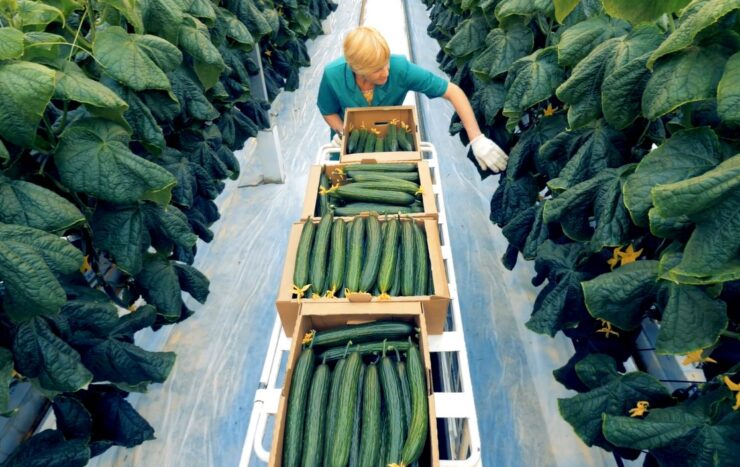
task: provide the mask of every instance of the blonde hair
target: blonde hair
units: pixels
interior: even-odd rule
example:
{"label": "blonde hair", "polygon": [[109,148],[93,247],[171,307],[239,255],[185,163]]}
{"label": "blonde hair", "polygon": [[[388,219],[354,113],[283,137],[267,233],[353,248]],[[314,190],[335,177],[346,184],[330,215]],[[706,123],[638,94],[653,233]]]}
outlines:
{"label": "blonde hair", "polygon": [[389,62],[390,50],[387,42],[380,32],[374,28],[365,26],[360,26],[347,34],[343,44],[343,49],[345,58],[351,69],[355,72],[361,75],[368,75],[382,68]]}

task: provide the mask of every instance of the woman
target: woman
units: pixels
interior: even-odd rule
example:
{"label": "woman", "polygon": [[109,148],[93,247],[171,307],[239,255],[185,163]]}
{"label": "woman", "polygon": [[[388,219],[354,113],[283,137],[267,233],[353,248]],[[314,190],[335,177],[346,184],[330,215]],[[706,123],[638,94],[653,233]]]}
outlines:
{"label": "woman", "polygon": [[327,65],[320,84],[317,103],[323,117],[330,127],[336,144],[341,141],[345,108],[351,107],[382,106],[401,105],[408,91],[420,92],[431,98],[442,97],[450,101],[459,116],[471,142],[473,152],[481,168],[499,172],[506,168],[508,157],[495,143],[481,133],[471,106],[464,92],[456,85],[410,62],[402,55],[391,55],[388,44],[381,34],[374,28],[361,26],[350,32],[345,39],[343,46],[344,56]]}

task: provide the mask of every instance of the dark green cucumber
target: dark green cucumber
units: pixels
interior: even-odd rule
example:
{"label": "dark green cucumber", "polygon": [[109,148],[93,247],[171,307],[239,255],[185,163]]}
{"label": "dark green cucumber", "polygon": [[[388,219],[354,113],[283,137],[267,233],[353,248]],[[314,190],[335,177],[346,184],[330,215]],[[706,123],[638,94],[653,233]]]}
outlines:
{"label": "dark green cucumber", "polygon": [[361,170],[356,170],[351,167],[358,167],[354,165],[344,169],[347,175],[354,179],[359,176],[366,175],[372,175],[386,177],[393,179],[399,179],[418,182],[420,179],[418,171],[383,171]]}
{"label": "dark green cucumber", "polygon": [[[391,288],[391,290],[387,293],[391,296],[399,296],[401,291],[401,267],[395,267],[393,274],[393,282]],[[402,258],[402,251],[400,243],[398,246],[397,258]]]}
{"label": "dark green cucumber", "polygon": [[327,266],[327,259],[331,236],[331,232],[333,221],[333,216],[330,212],[322,217],[316,230],[312,252],[310,270],[311,284],[311,288],[315,296],[322,296],[326,290]]}
{"label": "dark green cucumber", "polygon": [[350,183],[354,188],[358,188],[380,190],[402,192],[414,195],[419,191],[419,186],[413,182],[398,180],[375,180],[377,181],[357,182]]}
{"label": "dark green cucumber", "polygon": [[[340,355],[332,373],[330,390],[326,409],[327,413],[326,415],[325,434],[323,450],[323,456],[324,460],[323,465],[328,465],[331,451],[334,440],[334,435],[337,418],[337,414],[339,398],[339,392],[342,382],[342,374],[347,359],[343,358],[346,354],[346,346]],[[321,361],[329,362],[329,359],[320,358]]]}
{"label": "dark green cucumber", "polygon": [[[317,215],[321,216],[325,215],[329,210],[328,195],[322,194],[320,189],[318,196],[318,204]],[[319,186],[325,190],[328,190],[330,187],[330,183],[328,178],[324,172],[322,172],[320,177],[320,181]]]}
{"label": "dark green cucumber", "polygon": [[384,138],[379,136],[376,139],[375,147],[374,148],[374,152],[383,152],[384,150]]}
{"label": "dark green cucumber", "polygon": [[414,222],[415,246],[415,253],[416,257],[415,266],[416,270],[414,284],[414,295],[418,296],[427,294],[427,290],[429,281],[429,274],[427,246],[426,237],[424,229]]}
{"label": "dark green cucumber", "polygon": [[410,220],[405,220],[401,222],[402,226],[401,231],[401,249],[402,253],[400,269],[401,269],[401,296],[413,296],[415,292],[415,243],[414,222]]}
{"label": "dark green cucumber", "polygon": [[384,403],[381,397],[381,434],[379,458],[379,462],[381,466],[386,466],[385,462],[387,450],[388,442],[388,429],[387,425],[388,423],[387,410]]}
{"label": "dark green cucumber", "polygon": [[379,365],[379,373],[383,396],[383,400],[387,408],[388,420],[389,440],[388,451],[385,458],[388,464],[398,464],[401,458],[401,453],[404,443],[404,436],[403,407],[401,399],[401,390],[397,372],[390,357],[384,355],[381,359]]}
{"label": "dark green cucumber", "polygon": [[[410,180],[405,180],[397,177],[385,175],[384,173],[380,172],[353,172],[352,177],[351,175],[352,182],[385,182],[397,184],[406,188],[407,189],[401,191],[407,191],[411,193],[416,193],[420,188],[419,184]],[[405,174],[409,172],[401,172]]]}
{"label": "dark green cucumber", "polygon": [[373,286],[376,282],[380,261],[382,242],[381,226],[377,216],[372,215],[367,217],[366,222],[365,252],[362,273],[360,279],[359,289],[362,293],[371,291]]}
{"label": "dark green cucumber", "polygon": [[376,134],[373,130],[369,130],[365,143],[364,147],[361,152],[368,153],[374,152],[376,144],[377,138]]}
{"label": "dark green cucumber", "polygon": [[334,214],[337,216],[355,216],[364,213],[391,214],[400,214],[423,212],[423,208],[419,208],[416,206],[402,206],[385,204],[371,203],[361,203],[353,202],[341,207],[334,208]]}
{"label": "dark green cucumber", "polygon": [[406,364],[400,360],[396,364],[396,369],[399,377],[402,399],[402,403],[404,411],[404,437],[405,437],[410,426],[411,418],[411,406],[410,389],[406,371]]}
{"label": "dark green cucumber", "polygon": [[351,164],[344,167],[344,171],[348,173],[354,171],[390,172],[409,172],[418,171],[418,167],[416,163],[363,163],[361,164]]}
{"label": "dark green cucumber", "polygon": [[342,373],[342,382],[339,389],[337,409],[337,418],[333,436],[333,441],[332,452],[330,458],[330,467],[344,467],[348,464],[351,445],[352,432],[357,394],[357,389],[359,381],[359,377],[362,361],[360,354],[353,351],[348,357]]}
{"label": "dark green cucumber", "polygon": [[347,152],[351,154],[352,153],[356,152],[358,143],[359,141],[360,133],[358,129],[355,129],[350,132],[347,148]]}
{"label": "dark green cucumber", "polygon": [[305,432],[304,436],[302,461],[301,466],[312,467],[320,467],[323,463],[323,453],[326,415],[326,406],[330,388],[331,374],[329,367],[325,364],[320,364],[315,371],[312,380],[308,398],[305,425]]}
{"label": "dark green cucumber", "polygon": [[410,206],[415,200],[415,196],[407,193],[396,191],[386,191],[382,190],[357,187],[358,183],[349,183],[351,184],[341,185],[332,189],[334,194],[341,199],[375,203],[390,204],[404,206]]}
{"label": "dark green cucumber", "polygon": [[377,341],[384,339],[401,339],[413,334],[414,328],[411,324],[397,321],[374,321],[376,322],[354,325],[349,325],[316,332],[313,337],[311,343],[313,348],[344,346],[351,340],[354,344],[366,342]]}
{"label": "dark green cucumber", "polygon": [[296,254],[296,262],[294,272],[293,284],[297,291],[300,291],[299,298],[303,296],[302,290],[308,283],[311,252],[313,244],[313,239],[316,228],[310,216],[303,226]]}
{"label": "dark green cucumber", "polygon": [[349,467],[360,467],[360,442],[362,413],[362,395],[364,384],[364,380],[366,373],[366,366],[361,363],[360,374],[359,374],[357,390],[357,397],[355,405],[355,411],[353,420],[352,433],[349,461]]}
{"label": "dark green cucumber", "polygon": [[[383,351],[383,342],[365,342],[352,347],[353,352],[357,352],[364,356],[366,355],[377,354]],[[319,356],[319,360],[323,361],[325,358],[327,362],[339,360],[345,355],[346,350],[346,346],[339,347],[334,347],[322,352]],[[406,351],[410,345],[409,341],[387,341],[387,347],[388,351],[395,349],[401,352]]]}
{"label": "dark green cucumber", "polygon": [[412,151],[414,150],[411,133],[402,128],[399,128],[397,134],[397,139],[400,151]]}
{"label": "dark green cucumber", "polygon": [[344,274],[343,285],[344,286],[340,287],[338,296],[342,299],[345,295],[346,283],[346,277],[349,266],[350,250],[351,245],[352,227],[352,222],[345,223],[346,239],[345,246],[346,244],[345,257],[345,261]]}
{"label": "dark green cucumber", "polygon": [[352,234],[349,249],[349,258],[346,273],[346,288],[351,292],[355,292],[359,291],[359,287],[362,267],[364,246],[365,230],[365,220],[361,217],[356,217],[352,222]]}
{"label": "dark green cucumber", "polygon": [[398,151],[398,143],[397,136],[398,128],[395,123],[390,123],[388,126],[386,135],[388,150],[393,152]]}
{"label": "dark green cucumber", "polygon": [[306,411],[306,404],[311,384],[311,380],[315,364],[314,359],[314,353],[312,349],[308,348],[303,350],[293,370],[290,384],[284,435],[283,460],[282,464],[286,466],[300,466],[303,440],[304,420]]}
{"label": "dark green cucumber", "polygon": [[401,454],[400,460],[402,465],[408,465],[418,460],[421,455],[428,436],[429,419],[428,414],[428,396],[426,382],[426,373],[418,347],[411,345],[407,353],[406,369],[411,396],[412,414],[409,430]]}
{"label": "dark green cucumber", "polygon": [[369,364],[366,369],[365,378],[363,386],[362,415],[360,453],[360,466],[364,467],[368,466],[375,467],[379,464],[380,458],[381,435],[382,431],[381,422],[381,391],[377,367],[377,364]]}
{"label": "dark green cucumber", "polygon": [[335,297],[337,293],[342,288],[344,277],[346,248],[346,223],[341,219],[334,219],[331,235],[331,249],[327,291],[327,296],[331,297]]}
{"label": "dark green cucumber", "polygon": [[361,129],[357,130],[359,133],[357,144],[355,148],[352,152],[352,153],[356,153],[363,152],[364,147],[366,141],[369,134],[368,130],[364,128],[359,128]]}
{"label": "dark green cucumber", "polygon": [[390,290],[393,284],[393,277],[394,271],[397,266],[398,240],[400,228],[398,218],[392,218],[386,221],[388,224],[386,235],[383,242],[383,249],[378,277],[378,283],[381,294],[387,294]]}

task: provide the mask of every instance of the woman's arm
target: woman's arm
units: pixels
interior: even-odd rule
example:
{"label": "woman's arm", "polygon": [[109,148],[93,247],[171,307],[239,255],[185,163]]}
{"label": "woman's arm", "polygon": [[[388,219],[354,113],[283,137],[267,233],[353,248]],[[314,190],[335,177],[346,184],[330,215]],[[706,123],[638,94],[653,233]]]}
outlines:
{"label": "woman's arm", "polygon": [[321,115],[330,127],[335,133],[342,134],[343,130],[343,122],[339,115],[340,114],[331,114],[327,115]]}
{"label": "woman's arm", "polygon": [[451,102],[465,129],[469,140],[471,141],[480,135],[481,131],[476,120],[473,110],[466,95],[459,86],[449,81],[446,92],[442,97]]}

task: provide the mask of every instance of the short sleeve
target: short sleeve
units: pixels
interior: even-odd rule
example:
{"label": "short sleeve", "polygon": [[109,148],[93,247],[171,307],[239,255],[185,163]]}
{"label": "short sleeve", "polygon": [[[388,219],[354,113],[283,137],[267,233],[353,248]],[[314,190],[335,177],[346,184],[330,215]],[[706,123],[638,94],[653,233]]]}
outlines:
{"label": "short sleeve", "polygon": [[324,71],[319,87],[317,102],[317,105],[322,115],[326,115],[337,114],[341,112],[341,108],[340,103],[335,91],[331,86],[326,71]]}
{"label": "short sleeve", "polygon": [[448,86],[448,81],[419,66],[404,59],[406,69],[405,78],[407,87],[411,91],[422,93],[431,98],[442,97],[445,93]]}

